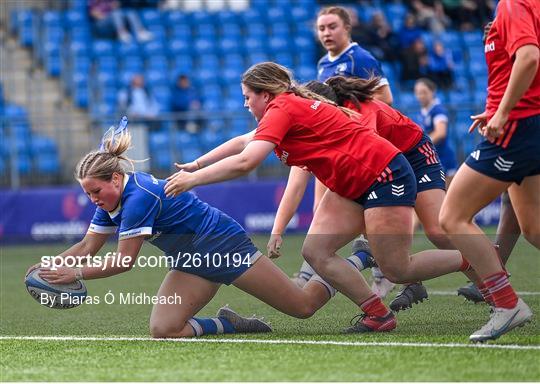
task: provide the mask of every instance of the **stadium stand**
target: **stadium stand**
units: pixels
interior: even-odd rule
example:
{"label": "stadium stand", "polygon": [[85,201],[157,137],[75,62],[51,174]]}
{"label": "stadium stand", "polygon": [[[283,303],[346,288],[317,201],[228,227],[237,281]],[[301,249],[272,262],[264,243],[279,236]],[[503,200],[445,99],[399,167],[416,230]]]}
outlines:
{"label": "stadium stand", "polygon": [[[170,124],[163,123],[159,131],[150,133],[149,147],[154,167],[159,170],[169,170],[173,160],[190,161],[196,155],[225,140],[233,134],[246,131],[246,125],[254,124],[245,110],[239,86],[240,75],[249,65],[266,60],[276,61],[292,69],[299,80],[304,81],[316,78],[317,44],[312,25],[319,6],[314,0],[293,0],[211,1],[170,2],[169,9],[138,9],[140,19],[153,36],[151,42],[123,44],[117,41],[95,39],[92,35],[87,13],[85,0],[68,0],[66,9],[41,11],[33,9],[17,8],[10,13],[9,30],[21,46],[30,48],[49,76],[57,78],[67,96],[79,107],[86,110],[93,119],[112,121],[118,118],[117,92],[127,85],[134,74],[141,73],[161,106],[162,116],[168,116],[170,88],[179,74],[187,74],[201,93],[203,104],[203,125],[197,140],[184,141]],[[475,140],[463,136],[466,114],[480,111],[485,101],[486,72],[480,31],[465,32],[449,29],[439,35],[423,32],[422,36],[429,50],[436,38],[451,50],[454,66],[454,86],[438,96],[446,102],[452,118],[450,130],[461,160]],[[31,140],[30,135],[19,160],[21,171],[28,171],[30,164],[41,172],[54,173],[56,169],[54,143],[45,144],[44,139]],[[399,83],[401,67],[398,61],[381,63],[392,87],[395,105],[408,115],[414,115],[419,108],[412,92],[412,82]],[[400,28],[407,11],[404,1],[372,1],[373,6],[353,5],[361,21],[366,22],[376,10],[382,11],[396,31]],[[239,118],[243,123],[234,123],[235,117],[218,122],[210,115],[223,111]],[[169,134],[177,135],[173,142],[181,144],[181,149],[163,150],[170,147]],[[4,114],[23,113],[16,107],[7,104]],[[30,131],[28,124],[21,123],[14,129]],[[6,164],[0,164],[1,173]],[[97,125],[105,129],[106,124]]]}

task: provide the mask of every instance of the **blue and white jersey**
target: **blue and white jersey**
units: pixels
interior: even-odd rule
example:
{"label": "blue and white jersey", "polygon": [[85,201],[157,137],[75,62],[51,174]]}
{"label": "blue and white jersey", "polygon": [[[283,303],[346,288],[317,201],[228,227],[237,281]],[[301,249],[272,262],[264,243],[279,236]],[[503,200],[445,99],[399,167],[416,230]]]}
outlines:
{"label": "blue and white jersey", "polygon": [[[448,123],[448,114],[445,108],[441,105],[439,100],[436,99],[430,107],[421,109],[421,119],[420,123],[426,134],[430,134],[433,132],[435,124],[440,121]],[[447,133],[446,137],[435,144],[435,147],[444,170],[447,174],[451,174],[456,171],[457,167],[455,152],[449,138],[449,128],[447,125]]]}
{"label": "blue and white jersey", "polygon": [[158,180],[152,175],[140,172],[124,175],[124,188],[119,206],[112,213],[97,207],[88,231],[99,233],[114,233],[119,232],[119,240],[126,239],[142,235],[149,235],[148,241],[169,255],[175,255],[179,252],[213,252],[222,251],[221,247],[224,243],[226,237],[230,239],[231,235],[246,236],[245,232],[239,224],[217,209],[200,200],[191,192],[182,193],[176,197],[166,197],[164,192],[165,180]]}
{"label": "blue and white jersey", "polygon": [[372,75],[381,77],[380,85],[389,85],[388,81],[385,77],[380,64],[371,53],[359,46],[356,42],[352,42],[341,54],[336,57],[330,57],[328,53],[319,60],[318,65],[318,80],[322,82],[333,76],[358,77],[366,79],[370,78]]}

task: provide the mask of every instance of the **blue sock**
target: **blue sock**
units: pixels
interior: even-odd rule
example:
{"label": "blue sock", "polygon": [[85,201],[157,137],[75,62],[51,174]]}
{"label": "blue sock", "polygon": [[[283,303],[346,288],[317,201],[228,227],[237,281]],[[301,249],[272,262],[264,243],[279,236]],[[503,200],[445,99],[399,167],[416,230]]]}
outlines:
{"label": "blue sock", "polygon": [[367,253],[363,251],[358,251],[358,252],[350,256],[346,259],[348,261],[360,271],[361,271],[367,268],[370,264],[370,255]]}
{"label": "blue sock", "polygon": [[236,332],[233,326],[230,321],[223,317],[213,318],[194,318],[187,320],[195,332],[195,336],[235,333]]}

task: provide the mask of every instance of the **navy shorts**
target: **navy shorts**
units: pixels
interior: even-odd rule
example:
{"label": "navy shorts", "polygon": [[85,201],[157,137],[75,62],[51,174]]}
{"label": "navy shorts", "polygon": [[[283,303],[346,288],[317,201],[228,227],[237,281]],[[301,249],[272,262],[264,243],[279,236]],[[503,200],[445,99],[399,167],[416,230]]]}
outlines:
{"label": "navy shorts", "polygon": [[466,164],[473,169],[482,174],[501,181],[508,182],[513,182],[520,184],[525,177],[532,176],[540,174],[540,115],[536,115],[519,120],[508,122],[504,129],[504,133],[496,140],[492,142],[486,139],[477,145],[474,151],[470,154],[466,160]]}
{"label": "navy shorts", "polygon": [[388,206],[409,206],[414,207],[417,193],[416,182],[413,169],[403,154],[400,153],[392,160],[374,183],[369,188],[366,192],[355,201],[360,204],[366,209],[370,208]]}
{"label": "navy shorts", "polygon": [[436,150],[430,138],[425,133],[419,143],[413,148],[404,154],[404,155],[410,164],[415,174],[417,186],[417,193],[428,190],[435,189],[439,189],[446,190],[445,174]]}
{"label": "navy shorts", "polygon": [[171,268],[183,272],[196,275],[213,282],[229,285],[252,266],[262,255],[240,224],[228,216],[222,213],[216,227],[204,235],[197,238],[189,249],[176,252],[176,257]]}

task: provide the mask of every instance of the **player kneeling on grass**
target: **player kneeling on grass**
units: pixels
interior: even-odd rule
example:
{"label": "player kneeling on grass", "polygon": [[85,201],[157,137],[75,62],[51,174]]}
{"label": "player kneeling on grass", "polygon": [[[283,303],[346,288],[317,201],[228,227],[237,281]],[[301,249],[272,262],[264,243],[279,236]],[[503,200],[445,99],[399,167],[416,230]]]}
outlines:
{"label": "player kneeling on grass", "polygon": [[[229,216],[201,201],[193,193],[182,193],[174,197],[166,197],[164,190],[165,182],[145,173],[125,171],[122,162],[133,163],[124,154],[132,142],[129,133],[121,130],[117,135],[105,140],[101,150],[88,153],[77,166],[76,177],[85,192],[97,207],[89,229],[84,239],[62,253],[60,257],[94,255],[101,249],[108,237],[119,229],[117,256],[120,260],[109,259],[104,266],[84,266],[80,268],[60,267],[56,269],[42,268],[40,276],[52,284],[67,284],[79,279],[93,279],[107,277],[131,270],[145,239],[169,255],[177,255],[158,292],[158,297],[182,296],[181,304],[162,301],[154,305],[150,320],[150,330],[153,337],[191,337],[206,334],[271,332],[271,326],[260,319],[242,317],[227,307],[221,308],[215,319],[194,317],[213,297],[222,284],[232,284],[286,314],[300,318],[310,317],[337,292],[319,277],[315,275],[301,290],[276,266],[255,247],[242,227]],[[195,255],[207,255],[212,256],[195,262]]]}

